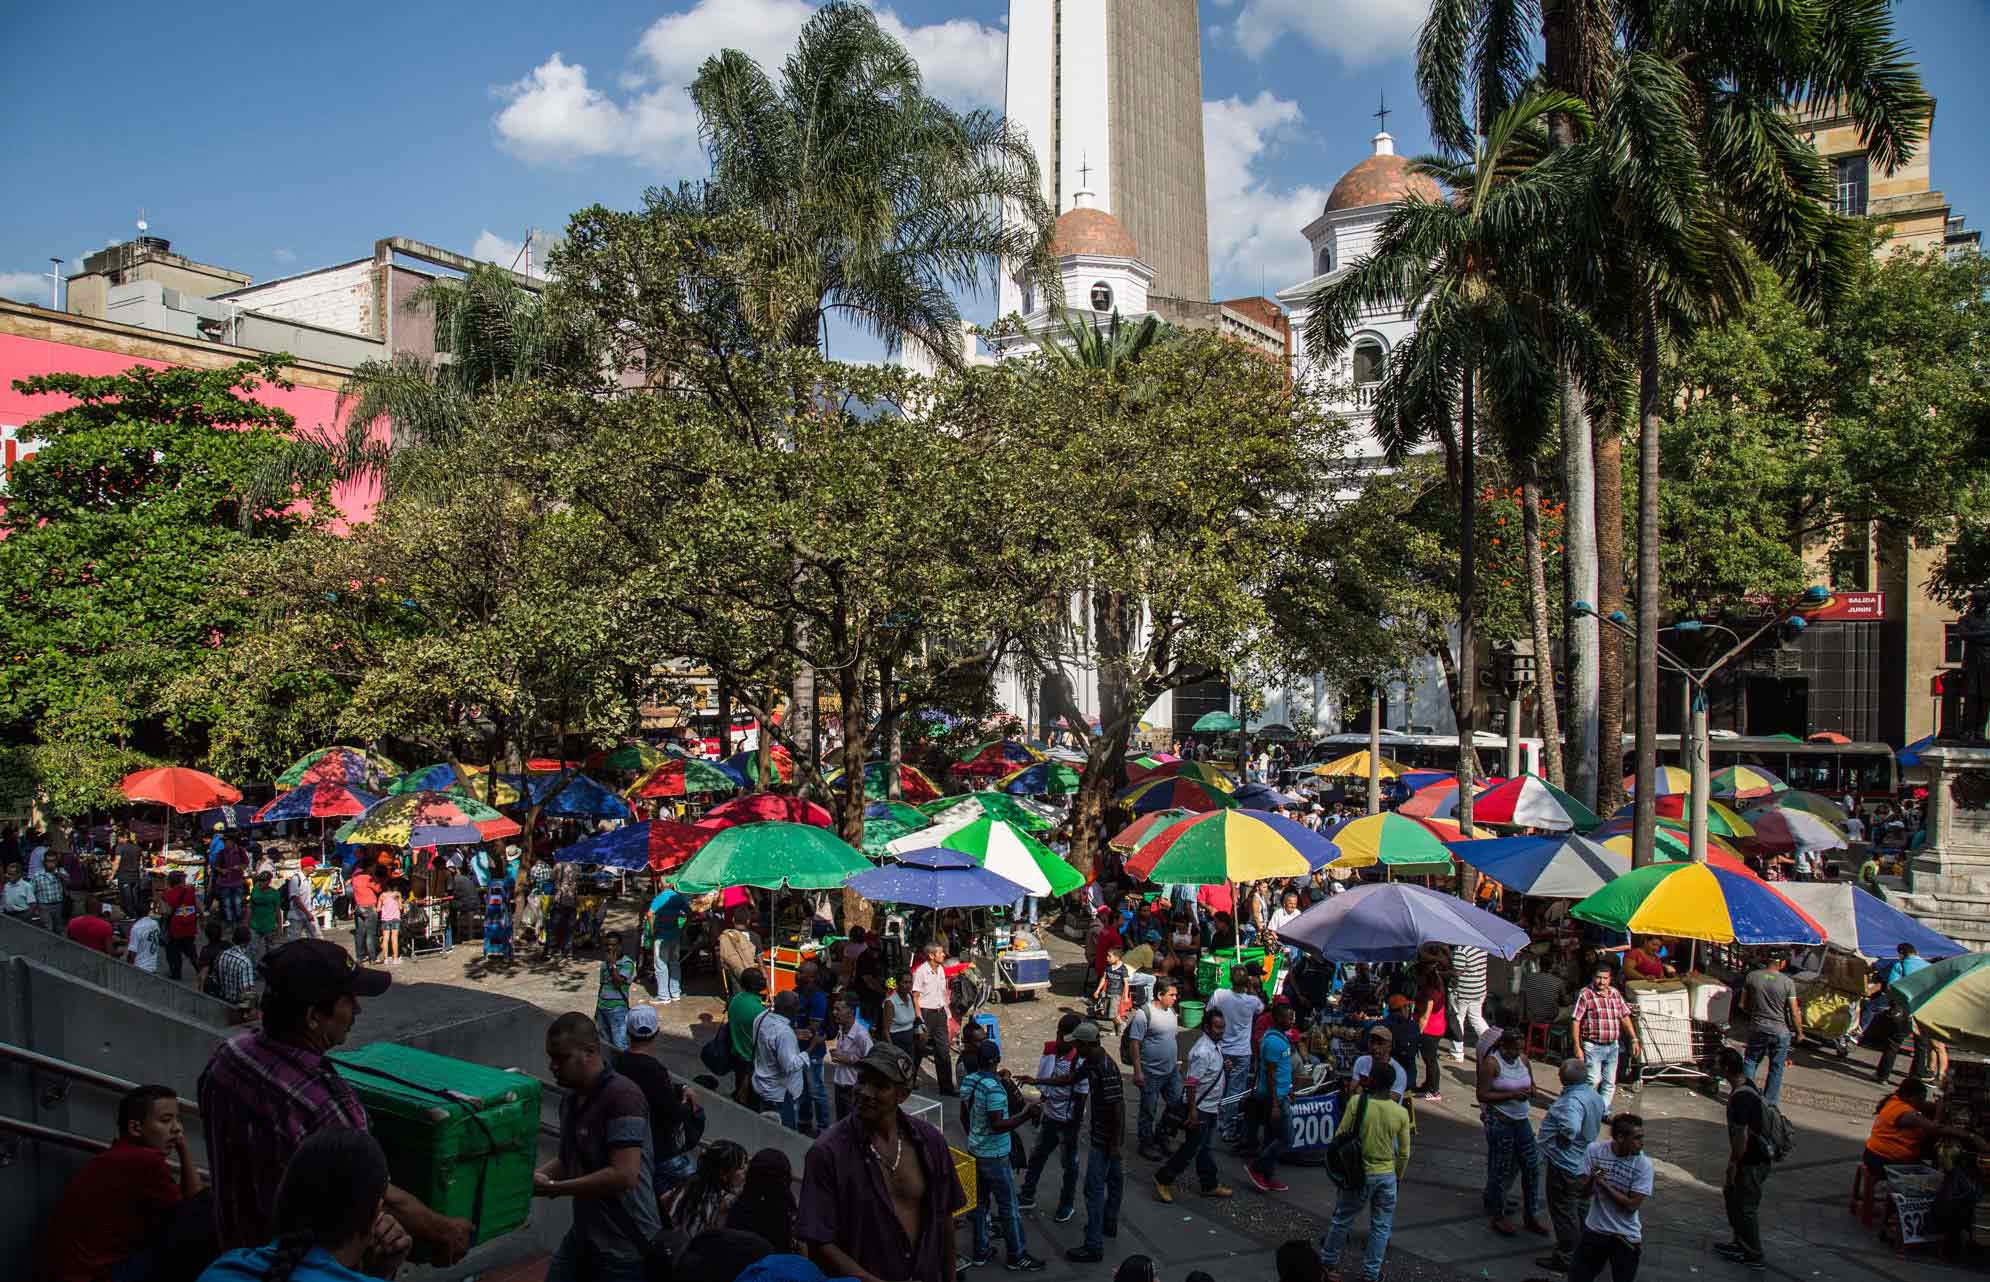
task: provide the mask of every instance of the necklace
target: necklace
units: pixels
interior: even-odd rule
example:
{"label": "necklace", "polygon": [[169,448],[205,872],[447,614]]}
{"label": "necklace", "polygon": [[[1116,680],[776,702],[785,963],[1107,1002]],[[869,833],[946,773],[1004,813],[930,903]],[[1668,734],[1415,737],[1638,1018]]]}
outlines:
{"label": "necklace", "polygon": [[894,1156],[887,1166],[879,1150],[874,1139],[870,1142],[870,1148],[877,1160],[891,1173],[895,1175],[902,1159],[902,1132],[895,1136]]}

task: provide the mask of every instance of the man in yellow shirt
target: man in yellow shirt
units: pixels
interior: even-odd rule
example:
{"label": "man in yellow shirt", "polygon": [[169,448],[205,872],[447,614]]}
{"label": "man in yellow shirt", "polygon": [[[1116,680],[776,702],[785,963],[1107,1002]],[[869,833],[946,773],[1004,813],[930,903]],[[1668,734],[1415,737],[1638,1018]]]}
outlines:
{"label": "man in yellow shirt", "polygon": [[1361,1138],[1366,1180],[1360,1190],[1341,1190],[1330,1227],[1320,1247],[1329,1282],[1342,1282],[1336,1266],[1357,1214],[1366,1206],[1371,1213],[1370,1234],[1363,1264],[1363,1282],[1375,1282],[1380,1276],[1397,1201],[1398,1182],[1405,1172],[1412,1149],[1412,1128],[1408,1111],[1390,1098],[1395,1082],[1394,1062],[1380,1057],[1361,1088],[1365,1097],[1344,1102],[1339,1130],[1345,1132],[1361,1114]]}

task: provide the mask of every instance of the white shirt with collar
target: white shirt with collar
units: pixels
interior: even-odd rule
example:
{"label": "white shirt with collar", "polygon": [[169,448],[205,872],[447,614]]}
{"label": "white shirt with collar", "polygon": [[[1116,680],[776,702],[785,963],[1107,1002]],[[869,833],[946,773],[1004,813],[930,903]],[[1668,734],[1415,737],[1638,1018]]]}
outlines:
{"label": "white shirt with collar", "polygon": [[794,1029],[786,1019],[770,1010],[755,1019],[752,1085],[756,1095],[765,1100],[777,1102],[788,1097],[801,1095],[807,1058],[800,1049]]}

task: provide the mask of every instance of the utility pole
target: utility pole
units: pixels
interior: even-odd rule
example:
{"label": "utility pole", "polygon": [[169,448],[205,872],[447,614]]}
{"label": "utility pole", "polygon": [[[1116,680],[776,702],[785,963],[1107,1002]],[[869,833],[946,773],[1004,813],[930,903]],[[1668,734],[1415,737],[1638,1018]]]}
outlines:
{"label": "utility pole", "polygon": [[1366,814],[1373,815],[1381,812],[1380,767],[1380,723],[1382,716],[1381,683],[1377,680],[1370,683],[1368,765],[1367,780]]}
{"label": "utility pole", "polygon": [[1536,658],[1531,640],[1502,642],[1495,650],[1495,675],[1507,699],[1505,773],[1507,778],[1516,778],[1522,771],[1520,732],[1521,701],[1526,689],[1535,684],[1537,671]]}

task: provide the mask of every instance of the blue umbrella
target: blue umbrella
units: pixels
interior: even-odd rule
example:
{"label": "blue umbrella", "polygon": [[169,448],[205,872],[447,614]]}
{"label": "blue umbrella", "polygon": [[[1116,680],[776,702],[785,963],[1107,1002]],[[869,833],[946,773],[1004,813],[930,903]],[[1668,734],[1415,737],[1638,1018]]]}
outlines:
{"label": "blue umbrella", "polygon": [[214,824],[221,823],[227,828],[247,828],[253,823],[258,807],[253,804],[224,805],[200,813],[195,820],[195,831],[210,833]]}
{"label": "blue umbrella", "polygon": [[1238,807],[1256,810],[1272,810],[1295,804],[1297,799],[1286,795],[1265,784],[1253,781],[1236,788],[1231,794]]}
{"label": "blue umbrella", "polygon": [[867,899],[878,902],[916,905],[932,909],[1004,905],[1013,903],[1028,893],[1023,886],[981,867],[957,868],[935,868],[886,865],[855,873],[846,880],[845,886]]}
{"label": "blue umbrella", "polygon": [[1861,889],[1847,882],[1779,882],[1775,888],[1821,925],[1828,942],[1872,959],[1896,959],[1900,943],[1912,944],[1920,956],[1932,962],[1967,951],[1962,945]]}
{"label": "blue umbrella", "polygon": [[930,869],[954,869],[980,867],[971,856],[947,847],[931,846],[898,853],[890,856],[901,864]]}
{"label": "blue umbrella", "polygon": [[547,816],[627,819],[633,818],[633,812],[625,801],[614,791],[584,775],[571,775],[561,789],[561,774],[531,775],[524,779],[508,774],[499,778],[519,789],[522,805],[540,804]]}
{"label": "blue umbrella", "polygon": [[629,870],[641,870],[649,867],[651,844],[651,822],[626,825],[609,832],[591,836],[556,851],[554,857],[559,862],[575,862]]}
{"label": "blue umbrella", "polygon": [[1444,843],[1457,858],[1510,890],[1523,894],[1552,898],[1584,899],[1630,869],[1629,860],[1588,837],[1570,833],[1551,836],[1519,836]]}
{"label": "blue umbrella", "polygon": [[1312,906],[1278,932],[1281,942],[1314,949],[1327,959],[1339,962],[1409,960],[1427,943],[1478,947],[1509,960],[1532,943],[1527,931],[1452,896],[1405,882],[1368,883]]}

